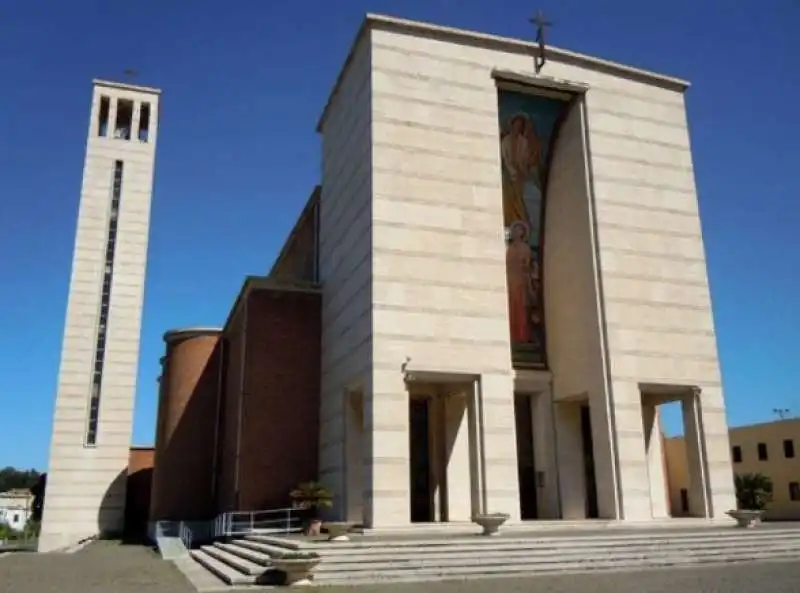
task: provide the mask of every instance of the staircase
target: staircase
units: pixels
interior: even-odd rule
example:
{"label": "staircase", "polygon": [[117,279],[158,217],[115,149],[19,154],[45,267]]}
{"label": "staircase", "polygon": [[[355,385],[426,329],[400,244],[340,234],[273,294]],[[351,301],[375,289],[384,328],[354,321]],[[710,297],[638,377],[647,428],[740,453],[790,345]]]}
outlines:
{"label": "staircase", "polygon": [[713,527],[689,530],[677,529],[588,532],[584,530],[565,534],[530,533],[526,535],[511,532],[495,537],[459,535],[372,537],[353,536],[351,542],[333,542],[283,538],[262,534],[253,534],[225,543],[219,542],[191,551],[192,558],[226,584],[236,586],[266,583],[272,557],[296,550],[317,552],[323,558],[315,573],[314,582],[318,584],[368,584],[392,582],[418,582],[485,577],[517,576],[682,566],[765,560],[800,560],[800,527],[765,526],[750,530]]}

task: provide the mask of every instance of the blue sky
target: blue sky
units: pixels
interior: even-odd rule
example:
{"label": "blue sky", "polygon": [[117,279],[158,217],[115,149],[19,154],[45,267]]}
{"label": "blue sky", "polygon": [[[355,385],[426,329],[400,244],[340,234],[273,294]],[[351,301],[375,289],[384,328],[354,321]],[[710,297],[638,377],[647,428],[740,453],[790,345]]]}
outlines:
{"label": "blue sky", "polygon": [[798,293],[800,289],[800,184],[797,177],[800,83],[794,25],[800,18],[800,4],[793,0],[764,0],[751,12],[748,4],[718,0],[662,2],[563,0],[485,2],[481,0],[208,1],[140,0],[136,2],[75,0],[6,0],[0,4],[0,249],[0,392],[3,427],[0,431],[0,464],[45,468],[74,236],[92,77],[118,78],[126,67],[139,70],[139,82],[164,88],[134,434],[135,444],[152,443],[162,333],[173,326],[222,324],[244,275],[266,272],[319,175],[319,140],[313,128],[364,12],[379,12],[511,36],[532,37],[526,17],[541,7],[555,23],[549,37],[555,45],[691,79],[688,104],[697,179],[730,421],[734,424],[771,419],[773,407],[800,410],[800,396],[793,375],[800,358]]}

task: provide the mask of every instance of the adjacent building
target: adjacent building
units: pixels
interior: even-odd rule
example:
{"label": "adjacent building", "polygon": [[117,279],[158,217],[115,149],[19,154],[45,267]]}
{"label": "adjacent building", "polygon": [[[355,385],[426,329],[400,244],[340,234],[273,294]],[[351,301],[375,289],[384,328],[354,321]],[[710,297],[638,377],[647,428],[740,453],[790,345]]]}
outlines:
{"label": "adjacent building", "polygon": [[39,551],[57,550],[99,533],[117,533],[123,529],[127,478],[133,417],[156,144],[158,135],[159,89],[101,80],[94,80],[85,157],[50,450],[47,486]]}
{"label": "adjacent building", "polygon": [[658,406],[673,401],[682,402],[686,451],[686,515],[716,519],[735,506],[731,457],[686,114],[687,81],[552,47],[540,72],[533,66],[538,47],[531,42],[369,14],[360,28],[317,125],[322,142],[322,177],[268,276],[247,278],[224,327],[178,329],[165,334],[151,519],[202,519],[226,511],[286,507],[289,491],[298,481],[319,479],[336,494],[332,516],[379,530],[431,522],[464,522],[477,512],[506,512],[513,520],[606,518],[630,521],[654,521],[671,516]]}
{"label": "adjacent building", "polygon": [[[771,479],[773,486],[773,501],[768,505],[765,517],[772,520],[800,520],[800,451],[795,450],[800,448],[800,419],[792,418],[731,428],[729,432],[733,470],[737,474],[761,474]],[[688,513],[687,505],[688,487],[684,437],[673,437],[665,441],[666,459],[669,477],[670,504],[674,515],[679,516]]]}
{"label": "adjacent building", "polygon": [[16,531],[23,531],[32,513],[33,500],[34,498],[29,489],[12,489],[8,491],[0,493],[0,522],[5,524]]}

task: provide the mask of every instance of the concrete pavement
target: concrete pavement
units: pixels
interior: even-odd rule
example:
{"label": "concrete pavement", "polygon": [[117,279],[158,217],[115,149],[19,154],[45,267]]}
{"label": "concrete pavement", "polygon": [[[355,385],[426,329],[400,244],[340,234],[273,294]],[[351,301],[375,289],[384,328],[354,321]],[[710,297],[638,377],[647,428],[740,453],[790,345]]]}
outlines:
{"label": "concrete pavement", "polygon": [[[586,593],[739,593],[797,593],[800,580],[800,562],[778,562],[744,563],[696,568],[550,576],[501,579],[477,579],[465,581],[348,587],[331,586],[320,589],[326,593],[475,593]],[[155,552],[140,546],[126,546],[112,542],[97,542],[73,554],[43,554],[21,553],[0,557],[0,593],[142,593],[194,593],[194,589],[172,563],[161,560]]]}

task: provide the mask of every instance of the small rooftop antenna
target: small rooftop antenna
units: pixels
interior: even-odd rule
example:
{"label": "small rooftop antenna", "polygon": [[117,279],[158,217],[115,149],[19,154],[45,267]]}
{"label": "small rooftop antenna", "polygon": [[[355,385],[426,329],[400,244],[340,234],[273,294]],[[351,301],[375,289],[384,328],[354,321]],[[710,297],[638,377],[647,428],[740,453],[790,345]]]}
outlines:
{"label": "small rooftop antenna", "polygon": [[790,414],[790,410],[787,408],[773,408],[773,413],[778,416],[778,418],[782,420],[787,418]]}

